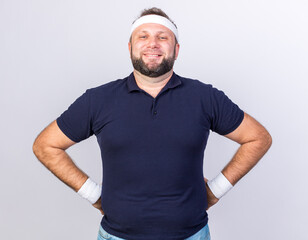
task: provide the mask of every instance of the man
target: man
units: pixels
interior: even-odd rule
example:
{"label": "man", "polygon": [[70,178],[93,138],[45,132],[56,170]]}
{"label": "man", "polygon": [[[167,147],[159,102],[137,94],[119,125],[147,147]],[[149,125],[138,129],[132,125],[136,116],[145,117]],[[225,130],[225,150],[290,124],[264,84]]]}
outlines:
{"label": "man", "polygon": [[[245,174],[249,172],[267,151],[271,144],[271,137],[264,127],[230,100],[222,91],[200,81],[182,77],[173,72],[173,65],[179,54],[179,41],[177,27],[161,9],[152,8],[143,11],[141,15],[132,25],[130,40],[128,45],[134,70],[128,77],[116,80],[92,89],[88,89],[65,111],[39,134],[33,145],[33,151],[39,160],[62,181],[92,203],[104,215],[101,222],[98,239],[158,240],[179,239],[210,239],[207,210],[212,206],[238,182]],[[203,177],[203,157],[210,129],[240,144],[238,151],[218,176],[210,181]],[[98,138],[103,164],[103,172],[102,187],[94,182],[75,165],[65,150],[74,144],[94,135]]]}

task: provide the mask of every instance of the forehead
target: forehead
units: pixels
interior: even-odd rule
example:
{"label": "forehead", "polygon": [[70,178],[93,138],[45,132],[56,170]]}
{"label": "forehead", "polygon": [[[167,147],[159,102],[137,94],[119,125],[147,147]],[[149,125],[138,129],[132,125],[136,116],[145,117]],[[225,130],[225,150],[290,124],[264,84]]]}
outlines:
{"label": "forehead", "polygon": [[170,29],[160,24],[154,23],[145,23],[136,28],[132,34],[135,34],[144,32],[153,33],[151,34],[158,33],[164,33],[172,35],[173,33]]}

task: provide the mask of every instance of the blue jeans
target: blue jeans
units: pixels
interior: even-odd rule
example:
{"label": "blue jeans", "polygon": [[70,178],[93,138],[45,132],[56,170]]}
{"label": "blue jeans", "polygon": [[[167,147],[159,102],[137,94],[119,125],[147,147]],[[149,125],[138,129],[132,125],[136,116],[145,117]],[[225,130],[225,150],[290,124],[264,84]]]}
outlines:
{"label": "blue jeans", "polygon": [[[208,224],[207,225],[203,227],[203,228],[193,235],[188,238],[184,239],[185,240],[210,240],[210,234]],[[98,236],[97,240],[107,240],[105,239],[112,240],[125,240],[125,239],[117,237],[106,232],[100,225]]]}

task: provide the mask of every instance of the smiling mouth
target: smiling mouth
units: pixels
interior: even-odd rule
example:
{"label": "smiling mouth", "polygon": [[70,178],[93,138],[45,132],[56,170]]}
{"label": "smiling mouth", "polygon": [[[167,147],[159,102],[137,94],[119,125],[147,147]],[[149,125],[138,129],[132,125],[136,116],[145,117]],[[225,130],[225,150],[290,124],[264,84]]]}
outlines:
{"label": "smiling mouth", "polygon": [[162,56],[163,55],[157,54],[144,54],[145,57],[152,58],[158,58]]}

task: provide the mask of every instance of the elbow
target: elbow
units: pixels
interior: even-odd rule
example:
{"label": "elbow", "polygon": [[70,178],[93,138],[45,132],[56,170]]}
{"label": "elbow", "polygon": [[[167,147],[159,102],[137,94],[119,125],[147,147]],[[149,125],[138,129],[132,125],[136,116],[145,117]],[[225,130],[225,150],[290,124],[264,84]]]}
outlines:
{"label": "elbow", "polygon": [[48,148],[39,138],[39,136],[34,142],[32,148],[34,154],[39,161],[41,163],[46,167],[49,169],[52,164],[52,162],[50,156],[50,152]]}
{"label": "elbow", "polygon": [[271,147],[272,143],[272,137],[268,132],[268,143],[269,149]]}
{"label": "elbow", "polygon": [[272,137],[268,131],[266,131],[265,142],[267,147],[270,148],[272,144]]}
{"label": "elbow", "polygon": [[50,142],[46,140],[46,138],[38,136],[35,140],[32,147],[32,150],[37,159],[46,167],[49,169],[58,164],[57,157],[63,153],[65,151],[64,150],[57,148],[50,144]]}
{"label": "elbow", "polygon": [[42,153],[42,145],[41,145],[39,140],[37,139],[39,138],[36,138],[32,146],[32,150],[35,156],[36,156],[39,160]]}
{"label": "elbow", "polygon": [[39,135],[35,140],[32,146],[32,150],[34,154],[41,163],[45,157],[47,153],[48,147],[40,137]]}
{"label": "elbow", "polygon": [[260,139],[265,153],[266,153],[271,146],[272,144],[272,137],[268,131],[266,129],[262,134]]}

